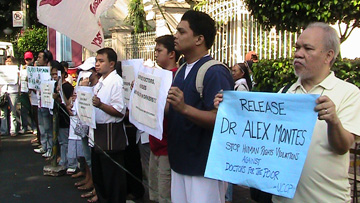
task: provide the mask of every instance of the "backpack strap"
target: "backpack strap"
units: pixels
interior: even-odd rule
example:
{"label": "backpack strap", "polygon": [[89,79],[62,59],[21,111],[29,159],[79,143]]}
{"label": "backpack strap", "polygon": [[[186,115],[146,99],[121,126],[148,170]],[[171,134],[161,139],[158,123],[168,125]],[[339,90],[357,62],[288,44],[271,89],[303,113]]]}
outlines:
{"label": "backpack strap", "polygon": [[186,64],[186,62],[182,64],[177,70],[173,78],[173,82],[174,81],[176,77],[179,72]]}
{"label": "backpack strap", "polygon": [[229,68],[224,64],[220,62],[213,59],[211,59],[203,64],[198,70],[196,78],[196,88],[199,94],[201,99],[203,98],[203,90],[204,86],[203,84],[204,78],[206,73],[209,68],[215,65],[220,65],[227,69],[230,73],[231,75],[231,72]]}

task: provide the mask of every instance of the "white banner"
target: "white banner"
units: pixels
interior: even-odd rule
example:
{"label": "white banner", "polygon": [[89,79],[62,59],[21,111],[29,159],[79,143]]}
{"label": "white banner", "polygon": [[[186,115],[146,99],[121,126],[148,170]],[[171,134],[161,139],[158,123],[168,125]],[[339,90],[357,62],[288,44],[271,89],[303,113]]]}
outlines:
{"label": "white banner", "polygon": [[55,81],[43,81],[41,84],[41,107],[52,109],[53,109],[54,102],[53,95],[54,91]]}
{"label": "white banner", "polygon": [[27,67],[28,83],[28,88],[31,89],[39,90],[41,82],[50,80],[51,78],[50,71],[50,67],[48,66],[41,66],[37,67],[29,66]]}
{"label": "white banner", "polygon": [[125,60],[121,62],[122,66],[122,76],[123,82],[124,96],[125,104],[128,108],[129,101],[130,99],[131,89],[131,83],[135,80],[135,76],[138,71],[139,67],[142,67],[144,62],[143,59],[132,59],[128,60]]}
{"label": "white banner", "polygon": [[96,128],[95,115],[95,110],[92,101],[93,95],[94,97],[93,89],[92,87],[82,86],[78,86],[77,89],[77,105],[76,110],[77,108],[77,114],[83,124],[87,125],[92,128]]}
{"label": "white banner", "polygon": [[115,0],[84,0],[80,1],[68,0],[37,0],[37,16],[40,22],[49,27],[50,27],[63,34],[90,50],[95,52],[99,49],[104,47],[104,37],[102,28],[99,19],[100,15],[114,4]]}
{"label": "white banner", "polygon": [[171,85],[172,81],[172,72],[167,70],[152,68],[142,67],[141,66],[138,73],[136,77],[134,87],[131,93],[130,99],[129,112],[129,118],[130,122],[134,124],[139,130],[142,130],[156,137],[161,140],[162,139],[164,111],[166,102],[167,95]]}
{"label": "white banner", "polygon": [[18,66],[14,65],[0,65],[0,85],[11,84],[16,84],[18,80],[18,73],[19,69]]}

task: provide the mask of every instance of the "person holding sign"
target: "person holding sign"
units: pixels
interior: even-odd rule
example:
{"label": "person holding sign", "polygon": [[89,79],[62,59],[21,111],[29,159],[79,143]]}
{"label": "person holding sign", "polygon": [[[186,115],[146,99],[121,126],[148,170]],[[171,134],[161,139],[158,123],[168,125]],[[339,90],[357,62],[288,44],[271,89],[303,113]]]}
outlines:
{"label": "person holding sign", "polygon": [[[116,73],[115,66],[117,60],[117,56],[114,50],[110,48],[104,48],[97,51],[95,67],[98,74],[103,74],[94,88],[93,106],[95,107],[96,128],[94,131],[94,139],[95,145],[91,156],[93,181],[99,202],[126,202],[126,176],[125,171],[122,170],[105,155],[104,155],[102,150],[106,151],[109,156],[119,164],[124,165],[124,151],[127,144],[127,139],[124,130],[123,118],[126,110],[124,102],[123,87],[123,79]],[[112,143],[109,145],[106,143]]]}
{"label": "person holding sign", "polygon": [[225,182],[206,178],[204,176],[216,115],[214,111],[213,99],[220,90],[229,90],[233,89],[234,85],[230,72],[224,65],[213,65],[207,71],[204,77],[202,96],[197,92],[195,82],[199,68],[206,62],[212,59],[208,53],[214,41],[216,33],[215,22],[210,16],[202,12],[190,10],[183,15],[181,20],[177,27],[177,32],[175,35],[175,49],[183,54],[186,59],[186,66],[180,70],[174,79],[173,85],[170,89],[168,94],[167,101],[169,105],[168,112],[169,125],[168,126],[168,153],[170,164],[172,170],[171,185],[171,198],[173,203],[192,202],[225,202]]}
{"label": "person holding sign", "polygon": [[[164,117],[163,125],[164,127],[162,136],[162,140],[160,140],[154,136],[150,135],[149,137],[149,141],[151,152],[150,151],[149,170],[149,184],[151,188],[156,190],[149,189],[149,199],[161,203],[166,202],[171,199],[170,189],[171,191],[171,172],[169,160],[168,158],[167,143],[168,132],[167,125],[168,122],[166,117]],[[178,70],[176,63],[180,57],[180,53],[174,48],[174,36],[170,35],[165,35],[159,37],[155,39],[156,44],[155,49],[155,53],[156,63],[162,68],[171,71],[174,73]]]}
{"label": "person holding sign", "polygon": [[[317,94],[321,95],[316,101],[317,104],[314,110],[318,113],[318,119],[316,122],[308,153],[295,194],[293,199],[273,195],[272,202],[350,202],[351,198],[350,193],[350,187],[348,179],[349,157],[349,150],[360,133],[358,126],[360,119],[360,103],[358,102],[360,98],[360,90],[354,85],[337,78],[331,68],[335,61],[340,49],[340,41],[337,32],[331,27],[324,23],[317,22],[309,24],[299,37],[296,43],[296,48],[294,62],[295,73],[298,77],[297,82],[291,85],[286,92],[292,94]],[[222,96],[218,94],[214,101],[216,107],[222,99]]]}

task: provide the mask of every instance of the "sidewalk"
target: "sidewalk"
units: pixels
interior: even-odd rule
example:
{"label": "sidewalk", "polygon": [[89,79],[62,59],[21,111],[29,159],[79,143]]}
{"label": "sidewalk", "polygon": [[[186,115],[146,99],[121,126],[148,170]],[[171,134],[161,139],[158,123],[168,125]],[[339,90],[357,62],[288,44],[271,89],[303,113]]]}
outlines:
{"label": "sidewalk", "polygon": [[[2,136],[2,146],[0,150],[0,202],[22,203],[27,202],[47,203],[50,202],[69,203],[86,202],[86,199],[81,198],[80,196],[83,192],[78,190],[74,187],[74,183],[79,180],[66,175],[59,177],[43,176],[43,166],[51,164],[39,155],[33,152],[34,147],[30,144],[30,140],[34,138],[34,136],[29,134],[27,135],[21,135],[16,137]],[[249,189],[241,186],[234,186],[233,203],[254,203],[250,199]],[[149,201],[147,196],[142,200],[134,201],[137,203],[148,203]],[[133,201],[127,200],[128,203],[135,202]]]}

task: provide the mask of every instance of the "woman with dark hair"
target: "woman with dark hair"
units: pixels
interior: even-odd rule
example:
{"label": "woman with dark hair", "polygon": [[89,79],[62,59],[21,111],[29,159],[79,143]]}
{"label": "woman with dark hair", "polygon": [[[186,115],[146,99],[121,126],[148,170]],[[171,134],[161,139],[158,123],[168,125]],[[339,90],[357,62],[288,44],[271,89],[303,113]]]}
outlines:
{"label": "woman with dark hair", "polygon": [[246,64],[247,63],[237,63],[239,64],[235,64],[232,68],[232,75],[235,82],[235,85],[234,90],[239,91],[251,91],[252,87],[252,82],[250,76],[249,70]]}

